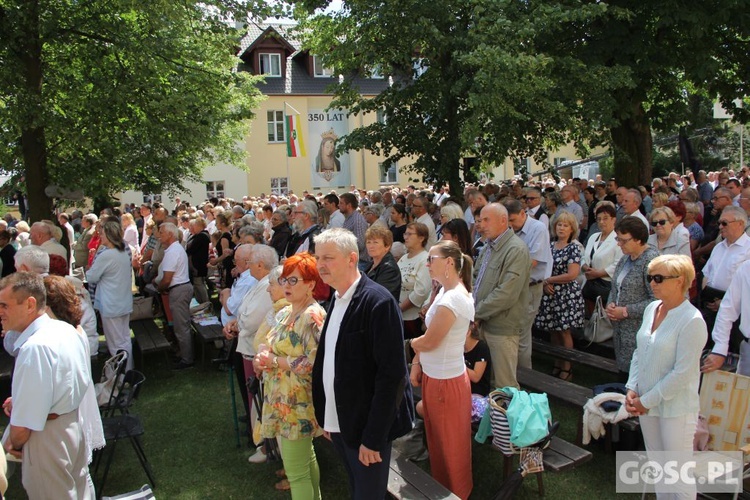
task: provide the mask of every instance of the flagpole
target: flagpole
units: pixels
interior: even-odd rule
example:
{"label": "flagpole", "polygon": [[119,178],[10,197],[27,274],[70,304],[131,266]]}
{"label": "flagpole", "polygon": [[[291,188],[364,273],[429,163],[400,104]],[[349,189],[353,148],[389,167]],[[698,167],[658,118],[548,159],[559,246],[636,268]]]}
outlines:
{"label": "flagpole", "polygon": [[[287,197],[291,188],[291,183],[289,165],[289,155],[288,151],[289,137],[286,137],[286,143],[285,145],[287,150],[285,151],[286,165],[287,189]],[[286,130],[288,128],[286,123],[287,119],[286,109],[288,105],[290,107],[286,101],[284,101],[284,112],[285,132],[286,134],[290,133]]]}

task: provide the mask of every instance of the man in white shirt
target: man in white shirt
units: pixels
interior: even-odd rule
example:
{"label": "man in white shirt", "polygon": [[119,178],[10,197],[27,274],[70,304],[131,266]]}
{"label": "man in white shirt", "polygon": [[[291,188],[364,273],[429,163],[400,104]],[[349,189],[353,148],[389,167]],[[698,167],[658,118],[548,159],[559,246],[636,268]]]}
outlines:
{"label": "man in white shirt", "polygon": [[324,208],[329,215],[329,222],[326,228],[327,229],[339,227],[343,227],[345,218],[339,209],[339,197],[335,194],[332,193],[325,196],[322,203]]}
{"label": "man in white shirt", "polygon": [[51,255],[57,255],[63,257],[68,263],[68,250],[63,246],[53,239],[53,236],[51,224],[44,222],[35,222],[32,226],[30,232],[30,239],[32,244],[39,246],[46,252]]}
{"label": "man in white shirt", "polygon": [[427,210],[428,200],[424,197],[421,196],[414,200],[412,207],[412,214],[415,222],[419,222],[427,226],[429,235],[424,249],[428,251],[437,241],[435,225]]}
{"label": "man in white shirt", "polygon": [[733,276],[735,276],[740,265],[750,259],[750,238],[744,233],[747,222],[747,214],[740,208],[729,205],[722,210],[719,220],[720,236],[724,239],[715,246],[703,270],[704,280],[701,292],[701,310],[709,331],[713,330],[715,318],[724,294],[729,287]]}
{"label": "man in white shirt", "polygon": [[525,191],[526,214],[542,223],[545,227],[549,227],[549,218],[541,205],[542,193],[538,187],[528,187]]}
{"label": "man in white shirt", "polygon": [[349,481],[351,498],[385,498],[387,489],[392,440],[410,431],[413,423],[413,405],[403,346],[403,330],[400,312],[395,298],[384,288],[358,271],[358,244],[355,236],[347,230],[336,228],[324,232],[315,237],[317,265],[322,280],[336,290],[321,337],[313,369],[313,400],[317,421],[331,440],[337,453],[345,463]]}
{"label": "man in white shirt", "polygon": [[169,296],[169,307],[172,316],[174,333],[178,343],[180,360],[173,366],[173,370],[182,370],[193,367],[194,356],[190,323],[190,302],[193,296],[193,288],[189,278],[188,265],[188,258],[184,248],[179,243],[179,230],[173,223],[165,222],[159,226],[159,240],[164,251],[158,274],[154,281],[158,287],[158,291]]}
{"label": "man in white shirt", "polygon": [[642,202],[642,198],[640,192],[636,189],[629,189],[622,197],[622,208],[625,216],[635,217],[642,221],[649,232],[650,230],[650,226],[649,222],[644,215],[640,212],[639,208]]}
{"label": "man in white shirt", "polygon": [[12,385],[12,397],[5,401],[3,408],[10,417],[9,439],[5,442],[5,450],[21,460],[23,485],[30,499],[63,498],[93,499],[95,494],[89,480],[86,434],[79,420],[79,407],[86,391],[92,382],[84,338],[69,324],[52,319],[45,313],[46,293],[42,277],[33,273],[19,272],[0,280],[0,316],[4,329],[22,332],[14,345],[18,350]]}
{"label": "man in white shirt", "polygon": [[148,240],[148,235],[146,234],[146,230],[148,222],[152,219],[152,214],[151,205],[147,203],[143,203],[140,208],[140,212],[142,220],[142,226],[140,244],[140,251],[142,252]]}
{"label": "man in white shirt", "polygon": [[64,230],[65,230],[68,237],[68,243],[71,249],[72,249],[75,243],[74,229],[70,222],[70,215],[64,212],[58,215],[58,221]]}
{"label": "man in white shirt", "polygon": [[740,207],[740,202],[742,187],[740,181],[734,178],[728,180],[725,186],[727,190],[731,193],[732,199],[732,205]]}
{"label": "man in white shirt", "polygon": [[750,334],[750,261],[746,261],[739,266],[736,273],[732,279],[729,287],[721,302],[712,333],[714,344],[711,354],[706,357],[702,365],[702,371],[706,373],[719,369],[723,366],[729,350],[730,335],[736,321],[740,320],[739,329],[744,338],[740,345],[740,357],[736,373],[746,376],[750,376],[750,344],[748,338]]}

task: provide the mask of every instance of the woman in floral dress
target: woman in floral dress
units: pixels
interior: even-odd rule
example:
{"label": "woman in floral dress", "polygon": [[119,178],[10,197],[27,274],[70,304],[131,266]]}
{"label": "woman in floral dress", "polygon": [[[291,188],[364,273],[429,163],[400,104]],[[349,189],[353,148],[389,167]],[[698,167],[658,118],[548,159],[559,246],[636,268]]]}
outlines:
{"label": "woman in floral dress", "polygon": [[314,257],[305,252],[286,259],[281,276],[278,280],[290,305],[279,312],[276,326],[270,330],[253,361],[256,372],[263,371],[264,397],[262,412],[261,437],[266,438],[281,437],[281,449],[284,467],[290,484],[293,499],[320,499],[319,481],[320,476],[312,439],[322,433],[315,419],[311,389],[311,373],[326,312],[316,301],[316,291],[322,292],[323,284],[317,271]]}
{"label": "woman in floral dress", "polygon": [[[578,225],[574,216],[568,212],[561,212],[555,223],[556,240],[551,244],[553,259],[552,276],[543,282],[544,293],[535,324],[537,328],[550,332],[552,344],[572,349],[574,345],[570,329],[583,327],[584,311],[584,302],[581,288],[576,279],[579,274],[582,256],[582,247],[575,239],[578,232]],[[556,359],[553,375],[567,381],[571,380],[572,372],[570,362]]]}

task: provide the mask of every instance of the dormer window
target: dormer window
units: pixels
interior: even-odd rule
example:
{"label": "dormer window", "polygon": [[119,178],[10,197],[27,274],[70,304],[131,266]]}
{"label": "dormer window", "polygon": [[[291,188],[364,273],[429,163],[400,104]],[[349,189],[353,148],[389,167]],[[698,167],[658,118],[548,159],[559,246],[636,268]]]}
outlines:
{"label": "dormer window", "polygon": [[281,55],[277,53],[259,53],[259,74],[272,77],[281,77]]}
{"label": "dormer window", "polygon": [[323,64],[322,58],[318,56],[313,56],[314,76],[317,77],[332,77],[334,73],[332,68],[326,67]]}

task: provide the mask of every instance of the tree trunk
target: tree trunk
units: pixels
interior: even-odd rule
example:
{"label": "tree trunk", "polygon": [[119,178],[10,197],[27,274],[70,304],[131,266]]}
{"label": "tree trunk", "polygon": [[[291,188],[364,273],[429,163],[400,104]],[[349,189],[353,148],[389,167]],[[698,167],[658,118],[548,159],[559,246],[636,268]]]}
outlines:
{"label": "tree trunk", "polygon": [[29,218],[32,222],[51,217],[53,207],[52,200],[46,196],[45,189],[48,184],[46,140],[43,123],[42,84],[43,80],[42,43],[39,29],[40,21],[39,2],[35,0],[26,2],[27,15],[22,17],[28,22],[27,28],[21,31],[28,34],[24,44],[24,51],[21,57],[24,69],[23,77],[26,85],[26,104],[24,108],[27,115],[22,122],[26,125],[21,134],[21,144],[25,170],[25,176],[29,208]]}
{"label": "tree trunk", "polygon": [[619,186],[634,187],[641,185],[646,185],[651,182],[653,153],[653,141],[650,124],[641,103],[634,103],[631,117],[622,121],[620,125],[611,129],[611,139],[614,162],[615,177]]}

